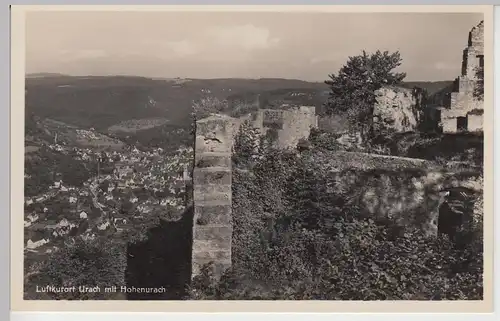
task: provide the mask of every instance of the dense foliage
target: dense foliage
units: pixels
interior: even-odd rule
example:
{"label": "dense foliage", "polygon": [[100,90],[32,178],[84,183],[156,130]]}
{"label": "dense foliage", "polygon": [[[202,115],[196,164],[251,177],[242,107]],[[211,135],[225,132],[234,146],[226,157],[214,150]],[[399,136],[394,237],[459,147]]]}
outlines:
{"label": "dense foliage", "polygon": [[284,151],[268,149],[255,158],[251,172],[238,169],[233,172],[233,209],[234,225],[232,254],[233,266],[220,281],[216,280],[208,267],[192,284],[191,297],[195,299],[266,299],[270,300],[287,299],[322,300],[409,300],[482,299],[482,230],[480,224],[473,229],[463,232],[459,239],[468,241],[458,243],[443,235],[436,237],[426,237],[417,230],[409,230],[403,233],[389,222],[377,222],[360,216],[356,208],[343,206],[350,196],[341,190],[328,190],[328,174],[309,157],[299,157],[296,151]]}
{"label": "dense foliage", "polygon": [[[115,242],[108,240],[89,240],[77,239],[74,244],[69,244],[57,251],[49,258],[36,275],[32,277],[28,284],[36,284],[40,289],[45,286],[64,287],[76,287],[76,291],[58,293],[58,292],[47,293],[50,299],[63,300],[83,300],[110,299],[116,293],[105,293],[105,287],[115,286],[119,287],[124,285],[124,279],[126,264],[126,253],[123,243]],[[80,286],[85,287],[99,287],[100,290],[96,292],[86,292],[78,289]]]}
{"label": "dense foliage", "polygon": [[476,72],[476,76],[478,80],[475,88],[474,89],[474,96],[479,99],[482,100],[484,99],[484,66],[481,66],[477,68]]}
{"label": "dense foliage", "polygon": [[342,114],[346,116],[352,125],[360,128],[366,130],[371,124],[370,120],[375,102],[375,91],[385,85],[397,85],[401,83],[407,74],[392,71],[401,65],[402,59],[399,52],[390,53],[387,51],[382,52],[378,51],[370,54],[364,51],[361,55],[349,57],[347,63],[338,71],[337,75],[331,73],[330,80],[324,81],[330,87],[330,93],[325,108],[326,114]]}

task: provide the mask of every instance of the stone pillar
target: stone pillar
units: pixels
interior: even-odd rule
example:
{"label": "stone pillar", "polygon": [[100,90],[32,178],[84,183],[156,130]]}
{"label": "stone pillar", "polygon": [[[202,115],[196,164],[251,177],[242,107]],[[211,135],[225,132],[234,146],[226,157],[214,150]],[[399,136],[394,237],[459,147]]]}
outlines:
{"label": "stone pillar", "polygon": [[231,156],[233,141],[233,133],[235,125],[233,117],[216,115],[197,121],[195,151],[195,164],[193,175],[194,218],[193,227],[192,272],[192,277],[199,275],[201,266],[213,262],[215,275],[220,276],[223,271],[231,266],[232,215],[231,202]]}

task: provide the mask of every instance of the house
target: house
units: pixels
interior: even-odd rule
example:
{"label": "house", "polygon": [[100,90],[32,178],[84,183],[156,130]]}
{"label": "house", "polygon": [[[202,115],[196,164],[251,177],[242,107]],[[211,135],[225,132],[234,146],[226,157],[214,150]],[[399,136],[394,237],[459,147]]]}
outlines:
{"label": "house", "polygon": [[133,168],[127,163],[119,161],[121,162],[115,162],[115,167],[114,174],[121,178],[122,177],[126,176],[133,172]]}
{"label": "house", "polygon": [[87,213],[84,211],[82,211],[79,216],[80,216],[81,219],[87,219],[88,217]]}
{"label": "house", "polygon": [[98,229],[102,231],[102,230],[106,230],[110,225],[111,224],[107,221],[103,223],[97,227]]}
{"label": "house", "polygon": [[35,242],[34,242],[30,239],[29,238],[26,245],[27,249],[35,249],[48,243],[50,242],[46,239],[42,239]]}
{"label": "house", "polygon": [[70,196],[69,199],[69,203],[76,203],[78,199],[76,199],[78,198],[74,196]]}
{"label": "house", "polygon": [[31,223],[32,223],[38,220],[39,218],[39,217],[36,213],[34,214],[29,214],[27,217],[28,221]]}

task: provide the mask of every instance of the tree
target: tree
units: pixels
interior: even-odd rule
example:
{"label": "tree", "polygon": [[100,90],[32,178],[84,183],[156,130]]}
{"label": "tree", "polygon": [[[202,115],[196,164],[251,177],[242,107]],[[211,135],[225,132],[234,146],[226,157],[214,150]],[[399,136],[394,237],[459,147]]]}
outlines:
{"label": "tree", "polygon": [[371,117],[375,100],[375,91],[385,85],[396,85],[401,83],[406,76],[406,73],[399,73],[392,71],[396,68],[401,65],[402,59],[399,52],[390,53],[387,51],[382,52],[378,50],[374,53],[370,54],[365,51],[360,55],[349,57],[347,62],[339,71],[337,75],[333,74],[329,75],[330,79],[324,82],[330,87],[330,93],[325,108],[326,114],[331,115],[346,115],[351,126],[358,127],[364,134],[371,126]]}
{"label": "tree", "polygon": [[238,165],[245,166],[250,164],[259,154],[260,150],[259,130],[253,127],[247,119],[240,127],[238,133],[235,138],[233,160],[237,166]]}
{"label": "tree", "polygon": [[[46,262],[42,266],[40,274],[34,276],[30,283],[39,285],[41,287],[46,286],[65,287],[69,288],[74,286],[76,290],[67,292],[57,292],[49,293],[49,298],[54,300],[95,300],[110,299],[117,295],[113,293],[104,292],[104,287],[115,286],[119,287],[125,285],[126,253],[126,247],[118,241],[99,239],[88,241],[78,238],[74,244],[62,248],[52,253]],[[80,286],[85,287],[92,287],[99,286],[101,291],[93,292],[78,291]],[[39,295],[32,290],[28,293],[39,296]]]}

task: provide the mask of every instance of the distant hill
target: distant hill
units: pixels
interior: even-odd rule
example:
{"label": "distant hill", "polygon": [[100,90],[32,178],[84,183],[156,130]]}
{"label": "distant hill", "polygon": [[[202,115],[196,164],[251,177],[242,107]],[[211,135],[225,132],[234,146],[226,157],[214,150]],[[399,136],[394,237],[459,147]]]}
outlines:
{"label": "distant hill", "polygon": [[59,121],[48,118],[42,118],[37,116],[33,113],[26,113],[25,122],[25,146],[35,146],[45,144],[50,144],[56,142],[60,144],[85,148],[98,148],[119,150],[123,148],[125,144],[119,140],[88,129],[89,128],[82,128]]}
{"label": "distant hill", "polygon": [[26,75],[25,77],[28,78],[39,78],[56,77],[69,77],[66,75],[58,73],[53,73],[43,72],[41,73],[31,73]]}
{"label": "distant hill", "polygon": [[[191,123],[190,113],[193,101],[208,96],[229,100],[230,109],[236,110],[238,105],[245,104],[249,105],[257,104],[263,108],[270,108],[284,104],[315,105],[319,114],[328,96],[328,86],[321,82],[308,82],[300,80],[267,78],[259,79],[187,79],[173,78],[155,79],[131,76],[99,76],[77,77],[48,73],[42,73],[26,76],[26,114],[32,114],[42,119],[49,119],[82,129],[93,128],[102,134],[115,137],[128,143],[138,143],[148,146],[163,146],[190,141],[189,130]],[[403,85],[409,87],[418,86],[427,90],[437,104],[449,94],[452,81],[440,82],[408,82]]]}
{"label": "distant hill", "polygon": [[430,96],[431,95],[436,94],[445,88],[453,84],[454,83],[453,79],[448,81],[437,81],[433,82],[425,81],[418,81],[404,82],[403,85],[408,88],[414,87],[414,86],[422,88],[427,90]]}
{"label": "distant hill", "polygon": [[422,81],[418,82],[407,82],[402,85],[408,88],[419,87],[427,90],[429,96],[428,99],[428,104],[431,106],[446,106],[449,101],[450,93],[453,92],[455,85],[455,81],[447,81],[425,82]]}

